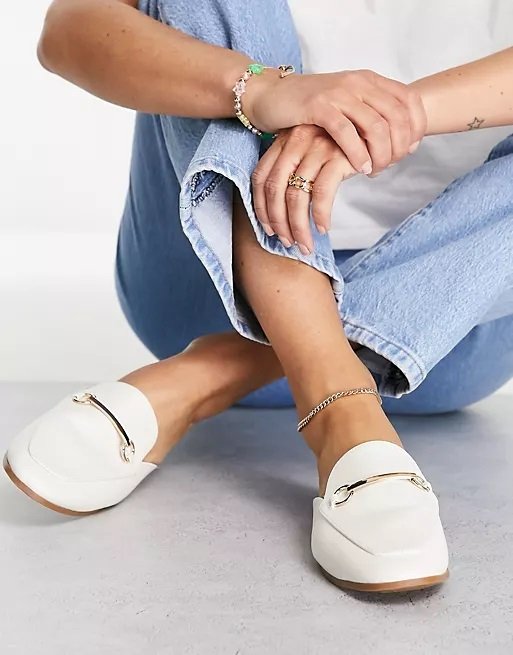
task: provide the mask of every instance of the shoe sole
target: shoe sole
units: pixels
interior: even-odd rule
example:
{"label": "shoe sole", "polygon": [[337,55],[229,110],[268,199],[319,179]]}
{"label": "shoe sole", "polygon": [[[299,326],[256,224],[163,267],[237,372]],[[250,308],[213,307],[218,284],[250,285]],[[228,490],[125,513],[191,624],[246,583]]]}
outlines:
{"label": "shoe sole", "polygon": [[450,575],[447,569],[443,574],[414,579],[380,583],[362,583],[343,580],[336,578],[320,567],[323,574],[329,581],[338,587],[345,590],[373,593],[396,593],[413,591],[425,589],[439,585],[446,581]]}
{"label": "shoe sole", "polygon": [[7,455],[4,455],[3,466],[6,473],[15,486],[34,501],[47,508],[59,513],[70,516],[80,516],[80,517],[97,513],[102,510],[94,510],[82,512],[68,509],[55,504],[45,499],[35,492],[21,480],[17,476],[12,469],[8,460]]}

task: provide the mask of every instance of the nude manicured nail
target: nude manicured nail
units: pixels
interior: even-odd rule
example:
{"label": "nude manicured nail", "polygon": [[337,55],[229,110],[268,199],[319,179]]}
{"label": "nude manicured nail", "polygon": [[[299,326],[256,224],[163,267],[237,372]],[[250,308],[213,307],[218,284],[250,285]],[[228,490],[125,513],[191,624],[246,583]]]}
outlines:
{"label": "nude manicured nail", "polygon": [[326,234],[327,230],[326,229],[323,225],[317,224],[316,225],[317,231],[322,235]]}
{"label": "nude manicured nail", "polygon": [[285,248],[289,248],[293,245],[292,244],[289,240],[284,237],[279,236],[279,238],[281,242]]}
{"label": "nude manicured nail", "polygon": [[411,154],[415,152],[419,146],[420,145],[420,141],[415,141],[417,142],[412,143],[408,151]]}
{"label": "nude manicured nail", "polygon": [[311,252],[310,250],[306,245],[298,243],[298,246],[302,254],[306,256],[311,254]]}
{"label": "nude manicured nail", "polygon": [[361,171],[363,174],[368,175],[372,172],[372,162],[369,160],[362,165]]}
{"label": "nude manicured nail", "polygon": [[275,233],[270,226],[271,225],[266,224],[262,224],[262,226],[265,232],[269,237],[274,236]]}

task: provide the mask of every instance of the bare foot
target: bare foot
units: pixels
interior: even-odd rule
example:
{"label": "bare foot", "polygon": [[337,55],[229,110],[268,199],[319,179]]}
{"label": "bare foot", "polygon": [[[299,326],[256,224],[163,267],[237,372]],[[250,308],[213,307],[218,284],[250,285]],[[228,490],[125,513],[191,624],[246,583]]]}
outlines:
{"label": "bare foot", "polygon": [[194,340],[185,351],[166,360],[152,364],[129,374],[120,380],[136,387],[143,392],[151,404],[157,417],[159,432],[157,441],[144,460],[159,464],[188,431],[192,425],[229,408],[232,404],[252,391],[282,376],[282,369],[272,349],[267,346],[250,341],[235,333],[208,335]]}

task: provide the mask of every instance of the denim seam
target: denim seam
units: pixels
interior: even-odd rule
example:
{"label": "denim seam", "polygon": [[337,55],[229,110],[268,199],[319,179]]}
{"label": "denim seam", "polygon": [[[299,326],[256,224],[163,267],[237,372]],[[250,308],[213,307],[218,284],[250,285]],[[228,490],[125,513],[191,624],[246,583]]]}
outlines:
{"label": "denim seam", "polygon": [[173,25],[172,21],[167,14],[164,6],[163,5],[162,0],[157,0],[156,4],[157,12],[160,22],[161,22],[166,25],[171,26]]}
{"label": "denim seam", "polygon": [[[224,178],[221,174],[217,173],[208,185],[202,190],[200,194],[191,199],[191,203],[192,207],[196,207],[206,198],[211,195]],[[190,182],[191,186],[191,192],[193,195],[196,191],[199,182],[199,173],[195,173]]]}

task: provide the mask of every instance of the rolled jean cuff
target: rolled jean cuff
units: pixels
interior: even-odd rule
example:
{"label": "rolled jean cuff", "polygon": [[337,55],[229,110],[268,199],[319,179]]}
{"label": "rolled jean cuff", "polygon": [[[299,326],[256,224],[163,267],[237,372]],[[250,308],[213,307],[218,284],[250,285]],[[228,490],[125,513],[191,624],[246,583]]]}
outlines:
{"label": "rolled jean cuff", "polygon": [[207,270],[221,298],[228,316],[233,326],[242,336],[264,344],[269,343],[254,313],[235,288],[232,263],[233,185],[238,189],[258,242],[267,252],[303,262],[329,276],[336,301],[340,309],[342,303],[343,289],[342,277],[334,259],[329,237],[317,233],[313,228],[314,250],[310,256],[304,256],[295,245],[287,250],[276,236],[270,237],[266,235],[253,210],[250,178],[247,170],[225,157],[208,156],[200,159],[194,159],[184,176],[180,197],[180,216],[182,227],[196,254]]}
{"label": "rolled jean cuff", "polygon": [[406,347],[393,342],[361,325],[352,323],[350,319],[344,318],[345,334],[350,341],[360,345],[357,354],[359,358],[376,377],[379,393],[384,396],[394,397],[398,398],[418,387],[427,375],[427,370],[415,353]]}

